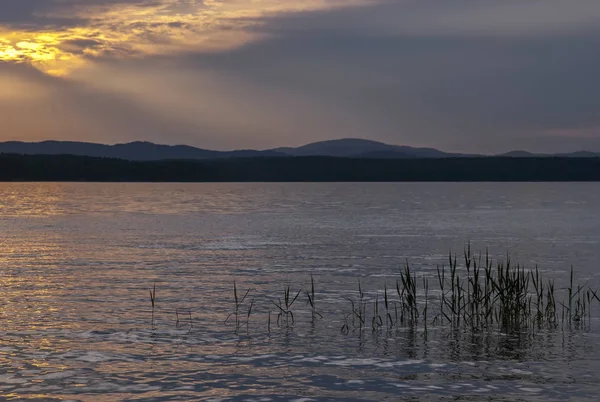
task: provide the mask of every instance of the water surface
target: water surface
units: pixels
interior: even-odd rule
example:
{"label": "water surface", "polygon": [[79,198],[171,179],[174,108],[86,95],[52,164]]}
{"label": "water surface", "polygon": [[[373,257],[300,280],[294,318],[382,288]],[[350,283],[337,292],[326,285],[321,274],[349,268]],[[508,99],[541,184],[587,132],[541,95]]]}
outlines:
{"label": "water surface", "polygon": [[[347,400],[595,400],[600,388],[600,323],[595,317],[590,328],[575,330],[561,329],[518,338],[502,335],[481,337],[448,332],[441,328],[372,332],[368,330],[339,333],[349,304],[343,297],[355,293],[359,278],[371,297],[386,284],[393,284],[406,260],[422,275],[434,275],[436,265],[446,261],[449,249],[460,254],[469,241],[475,251],[489,246],[493,258],[503,258],[508,251],[512,259],[541,269],[563,288],[572,264],[581,283],[600,288],[597,265],[600,255],[600,186],[596,184],[525,183],[219,184],[0,184],[0,323],[0,396],[4,399],[106,401],[227,400],[270,401]],[[304,295],[297,299],[294,328],[279,328],[273,321],[268,332],[268,313],[286,285],[308,288],[311,273],[317,284],[317,295],[323,319],[312,322]],[[234,323],[224,321],[233,308],[233,280],[255,300],[249,328],[236,332]],[[149,290],[156,284],[155,325],[152,329]]]}

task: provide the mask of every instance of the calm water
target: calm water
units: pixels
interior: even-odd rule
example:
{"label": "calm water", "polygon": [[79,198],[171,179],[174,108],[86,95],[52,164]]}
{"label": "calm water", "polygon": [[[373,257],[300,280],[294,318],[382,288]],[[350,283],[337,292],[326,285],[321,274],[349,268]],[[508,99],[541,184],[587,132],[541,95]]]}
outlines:
{"label": "calm water", "polygon": [[[536,264],[562,286],[572,263],[579,281],[600,288],[598,264],[600,257],[600,184],[520,184],[0,184],[0,399],[107,401],[196,400],[300,401],[321,400],[596,400],[600,389],[600,319],[593,317],[591,329],[542,332],[517,339],[500,334],[483,338],[439,329],[385,332],[355,331],[346,336],[339,332],[349,305],[344,296],[356,290],[359,277],[372,298],[384,283],[393,284],[400,266],[407,260],[422,275],[433,275],[437,263],[445,263],[449,249],[460,254],[469,241],[475,251],[489,246],[494,259],[510,252],[512,259],[532,267]],[[274,316],[268,333],[268,312],[287,284],[306,287],[312,273],[317,283],[317,300],[324,319],[311,323],[304,295],[296,301],[294,328],[277,328]],[[234,324],[223,322],[233,308],[233,280],[255,300],[249,327],[236,334]],[[155,327],[152,331],[149,290],[156,283]]]}

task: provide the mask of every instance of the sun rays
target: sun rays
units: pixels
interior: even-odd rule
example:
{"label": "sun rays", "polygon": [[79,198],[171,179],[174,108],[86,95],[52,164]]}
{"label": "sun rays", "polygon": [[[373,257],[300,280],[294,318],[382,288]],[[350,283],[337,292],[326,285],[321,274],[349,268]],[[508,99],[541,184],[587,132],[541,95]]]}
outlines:
{"label": "sun rays", "polygon": [[[232,49],[259,39],[265,35],[253,28],[261,25],[261,19],[278,14],[307,11],[338,7],[342,3],[310,0],[287,1],[277,0],[219,2],[194,0],[184,2],[169,0],[161,0],[157,2],[146,2],[141,0],[109,6],[83,6],[58,9],[48,16],[68,23],[45,28],[41,23],[39,28],[13,28],[0,25],[0,61],[15,63],[26,63],[47,74],[55,76],[65,76],[96,58],[131,58],[191,51],[218,51]],[[352,5],[351,1],[343,5]]]}

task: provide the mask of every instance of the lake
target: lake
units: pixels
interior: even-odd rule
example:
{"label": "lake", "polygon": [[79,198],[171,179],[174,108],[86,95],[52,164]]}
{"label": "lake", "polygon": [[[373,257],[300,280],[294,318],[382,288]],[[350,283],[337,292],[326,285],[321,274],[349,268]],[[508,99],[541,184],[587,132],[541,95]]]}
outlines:
{"label": "lake", "polygon": [[[130,401],[211,400],[217,401],[544,400],[596,400],[600,390],[600,302],[592,302],[588,323],[513,335],[499,331],[488,334],[449,330],[446,325],[385,328],[343,328],[352,316],[349,299],[357,297],[359,283],[370,303],[383,299],[383,288],[393,289],[401,269],[407,262],[418,277],[436,281],[436,266],[448,263],[448,252],[457,253],[459,261],[469,243],[475,254],[487,252],[496,261],[509,258],[556,280],[557,290],[565,291],[572,265],[577,283],[600,289],[600,184],[591,183],[414,183],[176,184],[0,183],[0,337],[0,398],[8,400]],[[301,287],[302,291],[293,305],[294,321],[277,316],[288,284],[292,299]],[[318,316],[313,319],[305,292],[310,290],[313,275]],[[235,280],[239,302],[249,288],[236,322],[233,287]],[[154,315],[149,293],[155,288]]]}

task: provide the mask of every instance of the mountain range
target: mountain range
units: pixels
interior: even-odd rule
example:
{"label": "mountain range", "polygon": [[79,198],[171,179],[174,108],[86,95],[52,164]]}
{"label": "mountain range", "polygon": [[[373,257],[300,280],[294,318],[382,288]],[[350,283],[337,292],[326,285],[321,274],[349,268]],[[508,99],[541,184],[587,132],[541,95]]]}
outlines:
{"label": "mountain range", "polygon": [[581,151],[570,153],[548,154],[540,154],[523,151],[512,151],[507,153],[495,155],[488,155],[449,153],[432,148],[420,148],[405,146],[392,145],[370,140],[350,138],[317,142],[298,147],[286,147],[263,150],[249,150],[219,151],[203,149],[184,145],[162,145],[149,142],[134,142],[112,145],[83,142],[57,141],[27,142],[12,141],[6,142],[0,142],[0,154],[49,155],[71,155],[114,158],[136,161],[213,159],[228,158],[276,157],[313,156],[322,156],[356,158],[386,159],[433,158],[477,157],[497,156],[518,158],[527,157],[600,157],[600,153]]}

